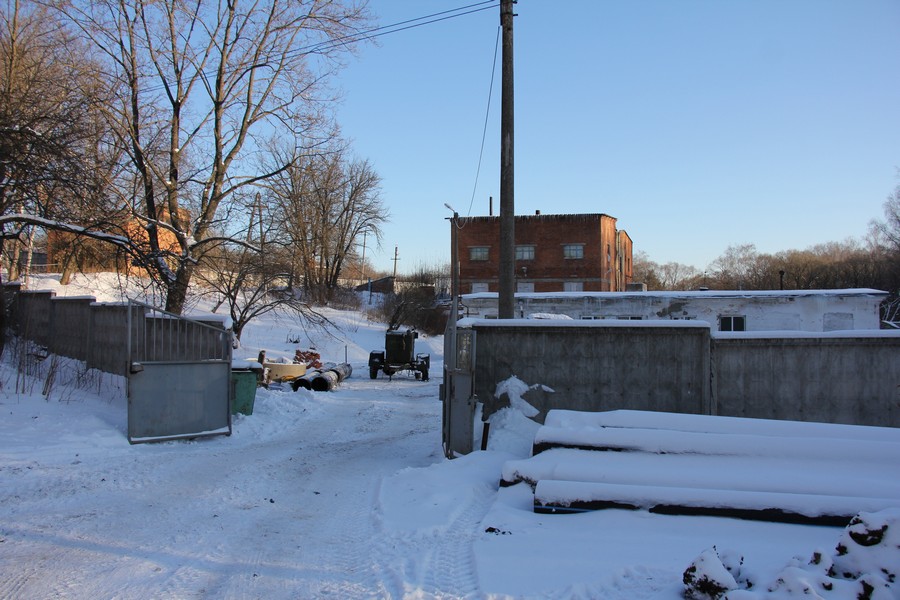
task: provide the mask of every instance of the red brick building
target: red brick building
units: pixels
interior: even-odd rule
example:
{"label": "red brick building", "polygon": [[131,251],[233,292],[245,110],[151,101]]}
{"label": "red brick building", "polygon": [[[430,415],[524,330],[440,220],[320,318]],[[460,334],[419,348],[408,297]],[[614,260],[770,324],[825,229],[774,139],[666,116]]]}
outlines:
{"label": "red brick building", "polygon": [[[627,233],[616,229],[616,218],[603,214],[583,214],[543,215],[538,212],[534,215],[515,216],[515,238],[516,252],[515,271],[517,292],[600,291],[624,291],[632,279],[632,242]],[[499,217],[493,216],[459,218],[457,240],[459,253],[460,293],[497,292],[499,285]]]}

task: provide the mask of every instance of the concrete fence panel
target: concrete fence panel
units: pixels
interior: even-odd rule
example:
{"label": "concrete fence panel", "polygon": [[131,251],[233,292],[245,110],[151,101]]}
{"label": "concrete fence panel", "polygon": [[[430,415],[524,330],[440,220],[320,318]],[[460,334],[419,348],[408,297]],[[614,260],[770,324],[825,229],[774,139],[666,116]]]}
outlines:
{"label": "concrete fence panel", "polygon": [[513,327],[497,321],[480,320],[471,326],[476,332],[475,393],[484,404],[486,417],[506,405],[494,397],[497,384],[513,375],[530,385],[540,384],[525,399],[541,412],[535,419],[541,421],[548,410],[557,408],[596,411],[628,409],[706,414],[710,408],[709,371],[709,327],[706,323],[690,325],[685,322],[644,323],[631,325],[596,322],[575,322],[569,325],[553,325],[551,321],[516,321]]}
{"label": "concrete fence panel", "polygon": [[485,418],[506,405],[506,400],[494,397],[499,383],[514,375],[533,388],[523,398],[541,412],[535,419],[541,421],[548,410],[556,408],[589,411],[626,409],[845,424],[900,427],[900,332],[874,330],[833,333],[776,332],[711,335],[708,324],[692,322],[642,322],[638,325],[579,322],[523,320],[472,320],[461,322],[461,327],[475,330],[474,388],[477,398],[484,403]]}
{"label": "concrete fence panel", "polygon": [[12,311],[17,320],[12,324],[17,334],[43,346],[49,346],[52,339],[51,326],[51,319],[52,311],[51,302],[55,295],[53,291],[23,291],[16,295],[15,307]]}
{"label": "concrete fence panel", "polygon": [[719,415],[864,425],[900,427],[900,336],[884,332],[860,332],[851,335],[769,336],[723,336],[714,338],[712,348],[713,402]]}
{"label": "concrete fence panel", "polygon": [[[125,376],[128,372],[128,347],[126,334],[128,323],[128,304],[93,304],[91,312],[91,325],[89,345],[89,358],[86,363],[88,367],[115,374]],[[139,307],[131,307],[136,317],[140,318],[145,311]]]}
{"label": "concrete fence panel", "polygon": [[[68,297],[56,298],[53,291],[19,291],[18,287],[3,285],[3,295],[11,328],[18,335],[47,348],[50,353],[84,361],[87,367],[123,376],[129,374],[129,365],[136,356],[145,361],[179,361],[220,358],[230,344],[230,331],[225,330],[221,321],[193,321],[155,311],[150,315],[146,306],[114,303],[108,304],[97,303],[93,297]],[[132,327],[132,356],[129,356],[129,322]]]}
{"label": "concrete fence panel", "polygon": [[50,304],[51,310],[50,319],[52,336],[47,345],[51,352],[58,355],[84,361],[88,359],[90,348],[84,341],[89,339],[91,326],[91,304],[96,300],[92,297],[66,297],[53,299]]}

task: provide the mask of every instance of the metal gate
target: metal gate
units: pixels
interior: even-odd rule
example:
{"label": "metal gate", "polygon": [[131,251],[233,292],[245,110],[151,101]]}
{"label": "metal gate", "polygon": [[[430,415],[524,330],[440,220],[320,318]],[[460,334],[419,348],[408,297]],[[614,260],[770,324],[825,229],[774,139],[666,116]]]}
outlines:
{"label": "metal gate", "polygon": [[233,392],[231,376],[232,343],[230,331],[213,324],[185,318],[136,301],[129,301],[128,322],[128,438],[130,443],[136,443],[231,434],[231,407]]}
{"label": "metal gate", "polygon": [[474,432],[477,397],[474,392],[475,346],[475,331],[471,329],[457,329],[454,324],[445,342],[445,363],[444,383],[441,389],[443,404],[443,416],[442,437],[445,456],[452,458],[472,452],[474,441]]}

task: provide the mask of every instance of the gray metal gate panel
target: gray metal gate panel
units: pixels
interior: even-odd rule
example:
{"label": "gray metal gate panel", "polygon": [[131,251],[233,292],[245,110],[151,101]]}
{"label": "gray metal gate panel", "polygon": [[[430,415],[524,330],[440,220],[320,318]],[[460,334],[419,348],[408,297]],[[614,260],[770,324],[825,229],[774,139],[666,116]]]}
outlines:
{"label": "gray metal gate panel", "polygon": [[220,362],[142,363],[135,368],[142,369],[129,375],[128,404],[128,436],[131,443],[210,435],[229,434],[231,430],[230,412],[231,398],[231,364]]}
{"label": "gray metal gate panel", "polygon": [[474,421],[477,399],[474,394],[475,331],[470,329],[456,329],[454,337],[456,344],[452,363],[456,368],[445,368],[445,382],[443,414],[443,443],[445,456],[452,458],[472,452],[474,440]]}
{"label": "gray metal gate panel", "polygon": [[128,436],[131,443],[198,437],[231,433],[231,407],[233,399],[233,388],[231,374],[231,332],[219,327],[166,312],[138,302],[130,301],[128,315]]}

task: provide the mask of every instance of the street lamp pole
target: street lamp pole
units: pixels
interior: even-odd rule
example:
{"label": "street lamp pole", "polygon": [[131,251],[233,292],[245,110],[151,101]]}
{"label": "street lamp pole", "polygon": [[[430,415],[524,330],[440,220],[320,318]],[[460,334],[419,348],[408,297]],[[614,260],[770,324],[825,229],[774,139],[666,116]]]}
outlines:
{"label": "street lamp pole", "polygon": [[445,369],[451,371],[456,368],[456,324],[458,315],[459,283],[459,266],[457,233],[458,227],[458,213],[446,202],[444,206],[453,212],[453,216],[450,220],[451,228],[451,308],[445,332],[445,346],[444,359]]}

